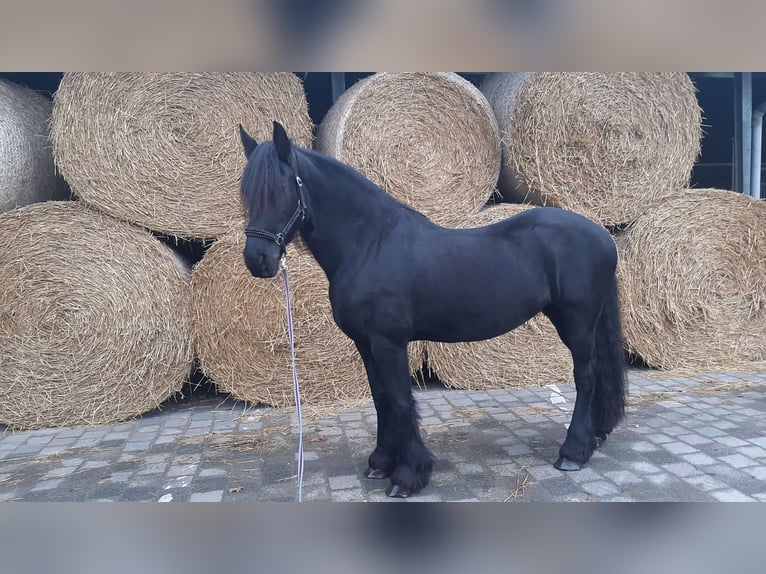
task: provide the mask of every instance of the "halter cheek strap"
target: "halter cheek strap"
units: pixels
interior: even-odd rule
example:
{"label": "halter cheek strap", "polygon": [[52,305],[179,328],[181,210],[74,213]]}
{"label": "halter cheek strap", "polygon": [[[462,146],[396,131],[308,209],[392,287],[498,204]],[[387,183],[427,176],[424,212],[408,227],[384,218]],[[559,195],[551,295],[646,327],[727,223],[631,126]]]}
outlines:
{"label": "halter cheek strap", "polygon": [[303,194],[303,183],[301,177],[296,174],[295,179],[298,189],[298,199],[297,208],[290,219],[281,231],[275,234],[271,232],[251,227],[245,228],[245,235],[248,237],[263,238],[272,241],[281,247],[285,244],[286,238],[290,236],[299,222],[303,222],[305,218],[306,206]]}

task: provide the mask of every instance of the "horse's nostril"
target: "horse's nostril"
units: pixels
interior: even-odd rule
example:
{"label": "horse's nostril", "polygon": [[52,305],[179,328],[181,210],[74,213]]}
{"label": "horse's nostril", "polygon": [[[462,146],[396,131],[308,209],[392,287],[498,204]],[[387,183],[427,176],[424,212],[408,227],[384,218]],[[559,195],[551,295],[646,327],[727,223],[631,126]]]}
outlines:
{"label": "horse's nostril", "polygon": [[244,251],[243,258],[246,266],[251,272],[257,269],[261,265],[262,261],[262,256],[258,254],[253,253],[249,251]]}
{"label": "horse's nostril", "polygon": [[254,249],[245,249],[243,253],[244,262],[246,267],[254,277],[268,277],[273,275],[272,267],[273,267],[268,253],[261,252]]}
{"label": "horse's nostril", "polygon": [[265,254],[262,253],[258,255],[258,262],[260,269],[265,269],[266,263],[266,258]]}

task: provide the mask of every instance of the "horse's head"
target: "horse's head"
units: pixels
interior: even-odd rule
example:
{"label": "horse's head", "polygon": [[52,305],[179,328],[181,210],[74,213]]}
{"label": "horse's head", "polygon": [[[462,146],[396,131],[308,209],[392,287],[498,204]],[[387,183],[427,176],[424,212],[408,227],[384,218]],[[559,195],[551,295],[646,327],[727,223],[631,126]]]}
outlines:
{"label": "horse's head", "polygon": [[240,134],[245,154],[248,159],[241,183],[241,195],[248,219],[245,232],[247,239],[243,254],[245,263],[251,274],[256,277],[273,277],[277,272],[287,244],[292,240],[303,224],[306,207],[301,180],[296,171],[296,155],[291,142],[284,129],[278,122],[274,122],[273,141],[259,144],[240,126]]}

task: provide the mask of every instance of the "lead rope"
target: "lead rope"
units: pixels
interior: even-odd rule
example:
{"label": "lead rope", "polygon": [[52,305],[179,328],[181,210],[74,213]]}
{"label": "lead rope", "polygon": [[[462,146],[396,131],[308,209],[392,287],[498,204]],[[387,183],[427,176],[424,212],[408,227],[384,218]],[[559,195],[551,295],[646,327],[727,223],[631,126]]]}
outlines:
{"label": "lead rope", "polygon": [[288,331],[291,354],[291,359],[293,383],[293,388],[296,406],[298,425],[299,444],[298,449],[298,503],[303,501],[302,491],[304,459],[303,446],[303,428],[299,385],[296,367],[293,323],[286,258],[284,253],[280,262],[284,283],[285,290],[286,308],[288,323]]}

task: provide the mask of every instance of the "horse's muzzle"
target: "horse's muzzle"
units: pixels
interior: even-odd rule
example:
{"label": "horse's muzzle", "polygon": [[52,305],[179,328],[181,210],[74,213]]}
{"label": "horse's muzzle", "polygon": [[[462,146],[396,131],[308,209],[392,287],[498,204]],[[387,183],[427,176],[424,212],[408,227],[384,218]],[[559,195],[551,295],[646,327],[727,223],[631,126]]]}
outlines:
{"label": "horse's muzzle", "polygon": [[269,278],[273,277],[277,274],[279,267],[279,263],[280,257],[268,253],[246,248],[243,252],[244,263],[251,275],[257,278]]}

